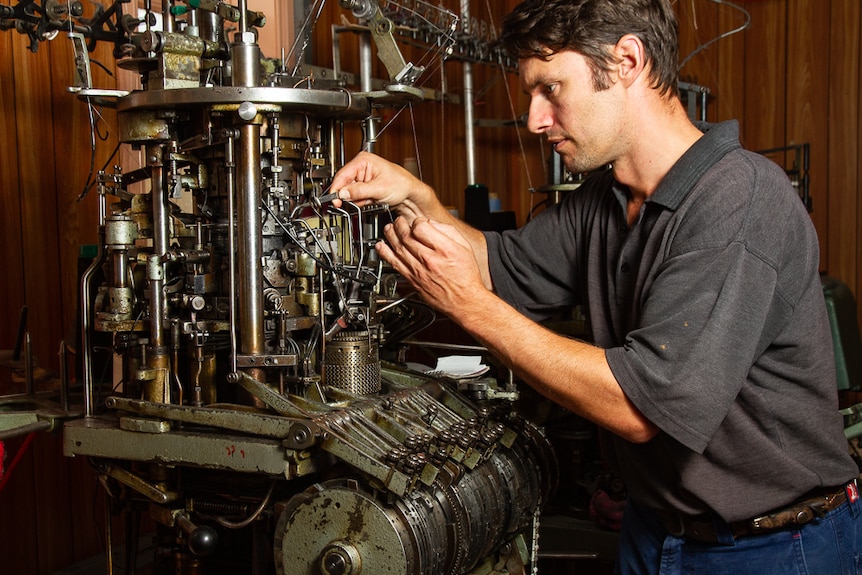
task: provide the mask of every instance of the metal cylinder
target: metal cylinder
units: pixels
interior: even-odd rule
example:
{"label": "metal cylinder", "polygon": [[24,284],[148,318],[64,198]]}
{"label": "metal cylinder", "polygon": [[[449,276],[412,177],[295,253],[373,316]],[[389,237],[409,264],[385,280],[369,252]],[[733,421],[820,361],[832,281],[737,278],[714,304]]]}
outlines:
{"label": "metal cylinder", "polygon": [[167,172],[164,168],[163,161],[165,150],[162,146],[149,146],[147,150],[149,164],[151,168],[151,203],[153,226],[153,254],[149,256],[147,264],[147,275],[149,286],[150,338],[147,365],[150,372],[144,388],[144,399],[155,402],[170,403],[170,393],[168,387],[170,364],[166,346],[164,324],[167,313],[167,301],[164,293],[165,277],[166,272],[163,257],[168,251],[170,243],[170,203],[168,197]]}
{"label": "metal cylinder", "polygon": [[240,349],[243,354],[256,354],[264,352],[264,313],[263,290],[261,199],[260,167],[261,161],[260,143],[261,125],[252,123],[240,125],[236,167],[237,189],[237,245],[239,289],[239,321],[241,338]]}
{"label": "metal cylinder", "polygon": [[371,395],[381,392],[380,362],[377,342],[371,339],[367,331],[345,331],[335,335],[325,348],[324,371],[327,385],[350,392],[357,395]]}
{"label": "metal cylinder", "polygon": [[[477,184],[476,165],[474,115],[474,86],[472,64],[466,61],[463,65],[465,130],[467,185]],[[470,34],[476,32],[470,29],[470,0],[461,0],[461,15],[465,34]]]}
{"label": "metal cylinder", "polygon": [[221,20],[215,13],[208,11],[196,10],[198,13],[199,35],[202,39],[214,42],[221,43],[224,41],[224,30],[221,24]]}
{"label": "metal cylinder", "polygon": [[241,35],[244,41],[234,42],[231,47],[232,75],[232,85],[239,87],[253,87],[258,85],[260,81],[260,53],[259,46],[253,42],[253,33],[247,32]]}

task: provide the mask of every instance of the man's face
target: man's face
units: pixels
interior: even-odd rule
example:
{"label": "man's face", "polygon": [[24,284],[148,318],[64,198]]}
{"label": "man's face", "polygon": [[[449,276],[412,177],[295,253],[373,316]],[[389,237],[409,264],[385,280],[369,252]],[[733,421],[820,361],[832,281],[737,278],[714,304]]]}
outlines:
{"label": "man's face", "polygon": [[614,162],[621,150],[622,141],[619,136],[622,106],[621,91],[611,75],[609,89],[595,91],[593,74],[586,59],[579,53],[571,51],[562,51],[545,60],[538,58],[521,59],[519,64],[521,83],[525,91],[531,98],[528,122],[528,128],[534,133],[545,134],[569,171],[573,173],[586,172]]}

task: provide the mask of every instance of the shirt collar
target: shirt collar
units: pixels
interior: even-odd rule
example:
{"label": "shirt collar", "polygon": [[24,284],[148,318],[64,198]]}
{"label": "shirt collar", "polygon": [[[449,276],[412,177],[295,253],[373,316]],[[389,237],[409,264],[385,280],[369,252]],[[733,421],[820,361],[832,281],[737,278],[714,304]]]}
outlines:
{"label": "shirt collar", "polygon": [[696,123],[697,127],[704,132],[704,136],[695,142],[670,169],[648,201],[654,202],[673,210],[677,209],[691,190],[708,170],[730,151],[741,148],[739,140],[739,129],[737,120],[730,120],[716,124]]}

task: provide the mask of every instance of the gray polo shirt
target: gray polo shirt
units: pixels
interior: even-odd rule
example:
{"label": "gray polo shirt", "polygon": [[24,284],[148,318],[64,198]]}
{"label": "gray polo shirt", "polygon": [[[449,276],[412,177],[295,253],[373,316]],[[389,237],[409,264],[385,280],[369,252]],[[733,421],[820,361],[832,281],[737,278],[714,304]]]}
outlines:
{"label": "gray polo shirt", "polygon": [[815,487],[840,485],[858,474],[848,452],[838,411],[832,342],[818,270],[819,252],[816,234],[809,217],[783,171],[773,162],[740,148],[736,121],[705,127],[706,133],[673,167],[643,207],[638,221],[629,228],[625,218],[627,190],[614,180],[610,171],[599,174],[520,230],[486,235],[495,290],[524,314],[539,320],[560,307],[583,304],[594,344],[606,349],[607,360],[620,386],[640,411],[660,428],[658,436],[641,446],[612,435],[607,444],[632,498],[646,506],[692,514],[714,511],[729,521],[747,518],[790,502]]}

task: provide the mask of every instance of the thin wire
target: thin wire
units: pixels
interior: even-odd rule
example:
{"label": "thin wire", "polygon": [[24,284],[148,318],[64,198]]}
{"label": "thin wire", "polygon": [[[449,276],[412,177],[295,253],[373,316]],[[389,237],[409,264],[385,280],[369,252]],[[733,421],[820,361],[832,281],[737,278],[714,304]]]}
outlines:
{"label": "thin wire", "polygon": [[742,25],[732,30],[723,33],[705,43],[702,44],[690,53],[679,65],[678,70],[680,70],[696,55],[711,45],[723,39],[740,32],[744,31],[750,27],[751,19],[750,13],[742,7],[726,0],[709,0],[720,5],[725,5],[743,13],[745,20]]}
{"label": "thin wire", "polygon": [[414,148],[416,159],[418,172],[418,176],[420,181],[424,181],[422,175],[421,159],[420,154],[418,142],[418,137],[415,124],[415,119],[413,106],[411,103],[409,106]]}
{"label": "thin wire", "polygon": [[[326,0],[316,0],[315,5],[311,7],[306,15],[305,21],[296,37],[292,46],[288,54],[285,58],[285,61],[290,59],[293,55],[301,39],[303,43],[298,55],[293,69],[291,75],[294,76],[301,65],[305,51],[309,43],[311,30],[315,27],[324,6]],[[282,62],[282,66],[286,66],[286,62]],[[313,23],[312,20],[312,14],[314,14]]]}

